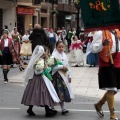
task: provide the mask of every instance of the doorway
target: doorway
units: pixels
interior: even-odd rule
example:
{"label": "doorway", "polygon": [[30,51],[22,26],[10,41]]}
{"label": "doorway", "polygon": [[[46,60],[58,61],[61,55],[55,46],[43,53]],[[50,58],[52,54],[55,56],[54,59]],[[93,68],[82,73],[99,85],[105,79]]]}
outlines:
{"label": "doorway", "polygon": [[47,28],[47,17],[41,17],[41,24],[43,28]]}
{"label": "doorway", "polygon": [[25,19],[24,21],[24,15],[17,15],[17,26],[18,32],[22,35],[24,35],[25,28],[24,27],[24,23]]}

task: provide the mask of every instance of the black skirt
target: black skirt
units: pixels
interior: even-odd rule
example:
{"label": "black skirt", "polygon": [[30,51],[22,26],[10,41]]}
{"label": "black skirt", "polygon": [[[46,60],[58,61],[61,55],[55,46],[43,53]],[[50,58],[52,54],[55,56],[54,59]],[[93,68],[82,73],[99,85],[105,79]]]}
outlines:
{"label": "black skirt", "polygon": [[105,67],[101,67],[99,70],[98,76],[99,82],[99,87],[100,89],[109,90],[119,91],[120,89],[120,68],[113,68],[109,66]]}
{"label": "black skirt", "polygon": [[12,63],[12,55],[9,53],[1,53],[4,55],[0,56],[0,65],[11,65]]}

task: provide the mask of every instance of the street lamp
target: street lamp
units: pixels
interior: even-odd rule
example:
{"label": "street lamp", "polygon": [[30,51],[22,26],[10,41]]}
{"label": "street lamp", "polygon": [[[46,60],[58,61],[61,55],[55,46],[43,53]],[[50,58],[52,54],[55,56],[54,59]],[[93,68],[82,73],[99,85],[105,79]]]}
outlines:
{"label": "street lamp", "polygon": [[77,25],[76,34],[79,38],[80,27],[79,29],[79,20],[80,8],[80,0],[74,0],[74,4],[77,10]]}

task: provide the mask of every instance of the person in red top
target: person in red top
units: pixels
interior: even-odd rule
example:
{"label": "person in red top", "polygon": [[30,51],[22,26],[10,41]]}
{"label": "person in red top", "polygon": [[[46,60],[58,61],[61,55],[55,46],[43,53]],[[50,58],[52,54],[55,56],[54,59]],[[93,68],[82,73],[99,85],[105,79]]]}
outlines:
{"label": "person in red top", "polygon": [[7,76],[10,69],[10,66],[13,60],[14,63],[17,63],[16,54],[15,50],[14,49],[12,39],[8,37],[9,32],[6,28],[3,32],[3,36],[1,37],[3,37],[0,42],[0,63],[3,67],[4,82],[5,84],[8,83],[8,76]]}
{"label": "person in red top", "polygon": [[[107,91],[102,98],[98,103],[94,104],[95,109],[99,116],[103,117],[104,115],[103,110],[102,112],[102,107],[105,102],[109,103],[108,104],[108,107],[110,111],[110,120],[120,120],[120,119],[117,118],[114,108],[114,97],[116,93],[120,90],[120,40],[119,42],[120,35],[120,31],[118,30],[106,30],[104,31],[96,31],[93,37],[93,40],[91,44],[91,52],[96,53],[100,52],[99,53],[99,70],[98,74],[99,86],[100,89],[105,90]],[[112,59],[110,59],[110,55],[112,58]],[[109,51],[108,49],[109,47]],[[113,61],[112,60],[113,58]]]}

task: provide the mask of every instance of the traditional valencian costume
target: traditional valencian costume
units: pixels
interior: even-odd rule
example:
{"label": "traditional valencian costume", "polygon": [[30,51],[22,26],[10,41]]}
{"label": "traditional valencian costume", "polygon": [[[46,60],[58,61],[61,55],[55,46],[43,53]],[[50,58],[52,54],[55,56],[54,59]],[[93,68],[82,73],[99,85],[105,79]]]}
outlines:
{"label": "traditional valencian costume", "polygon": [[[20,55],[23,55],[24,56],[24,60],[26,55],[28,60],[28,56],[31,56],[32,52],[32,46],[30,41],[29,40],[29,34],[25,34],[22,38],[22,43],[21,48]],[[27,33],[28,33],[27,29],[26,32]]]}
{"label": "traditional valencian costume", "polygon": [[18,31],[17,33],[17,28],[15,27],[11,33],[12,39],[14,44],[14,48],[16,52],[17,56],[18,59],[20,55],[20,39]]}
{"label": "traditional valencian costume", "polygon": [[[57,59],[63,64],[61,65],[59,65],[59,64],[55,66],[54,67],[52,71],[52,74],[53,78],[52,82],[57,93],[60,100],[60,105],[62,109],[62,114],[68,113],[69,111],[64,109],[64,102],[71,102],[71,101],[74,97],[74,96],[71,89],[70,84],[68,80],[70,77],[71,79],[71,73],[69,69],[68,60],[66,54],[64,52],[60,53],[56,50],[55,50],[52,55],[53,56]],[[65,72],[62,70],[63,66],[66,66],[68,70],[68,71]]]}
{"label": "traditional valencian costume", "polygon": [[56,113],[56,111],[48,109],[50,108],[48,107],[54,107],[55,103],[59,103],[60,101],[54,88],[51,81],[50,80],[46,75],[45,73],[46,69],[44,65],[44,60],[41,56],[45,55],[44,54],[44,49],[43,47],[38,45],[35,49],[33,53],[29,63],[25,71],[24,78],[25,76],[25,83],[29,82],[28,83],[25,90],[21,103],[30,107],[29,108],[27,111],[28,114],[32,116],[35,116],[35,114],[32,110],[33,106],[41,106],[45,107],[46,113],[46,117],[50,117],[55,115]]}
{"label": "traditional valencian costume", "polygon": [[[4,82],[7,83],[8,81],[7,75],[10,69],[10,64],[11,66],[12,61],[15,62],[17,62],[16,55],[16,53],[14,49],[12,39],[10,38],[9,37],[4,38],[4,36],[3,36],[0,42],[0,55],[1,53],[0,58],[0,64],[3,65],[3,72],[4,78]],[[3,33],[4,34],[6,34],[8,36],[9,32],[8,30],[4,30]]]}
{"label": "traditional valencian costume", "polygon": [[70,51],[69,62],[70,66],[81,66],[82,65],[83,67],[84,63],[84,59],[83,54],[82,48],[83,50],[83,45],[81,41],[79,40],[75,40],[77,41],[73,41],[70,47]]}
{"label": "traditional valencian costume", "polygon": [[[100,52],[99,53],[99,71],[98,75],[99,83],[99,88],[103,90],[107,90],[107,91],[104,95],[102,99],[96,104],[95,103],[95,108],[99,116],[104,116],[102,109],[102,105],[107,101],[110,112],[110,120],[119,120],[116,116],[114,109],[114,96],[120,89],[120,40],[119,42],[120,35],[120,31],[118,30],[108,31],[110,30],[107,30],[103,31],[96,31],[93,37],[93,42],[91,44],[91,52],[96,53]],[[110,56],[111,54],[114,62],[114,67],[112,62],[112,66],[111,63],[112,59],[110,59]],[[110,49],[108,52],[108,47],[110,47]]]}
{"label": "traditional valencian costume", "polygon": [[90,67],[94,66],[94,68],[97,64],[98,66],[98,53],[92,53],[90,50],[90,46],[93,39],[93,34],[91,31],[88,35],[88,37],[86,41],[85,41],[87,44],[86,55],[87,57],[86,62],[89,66],[90,64]]}

